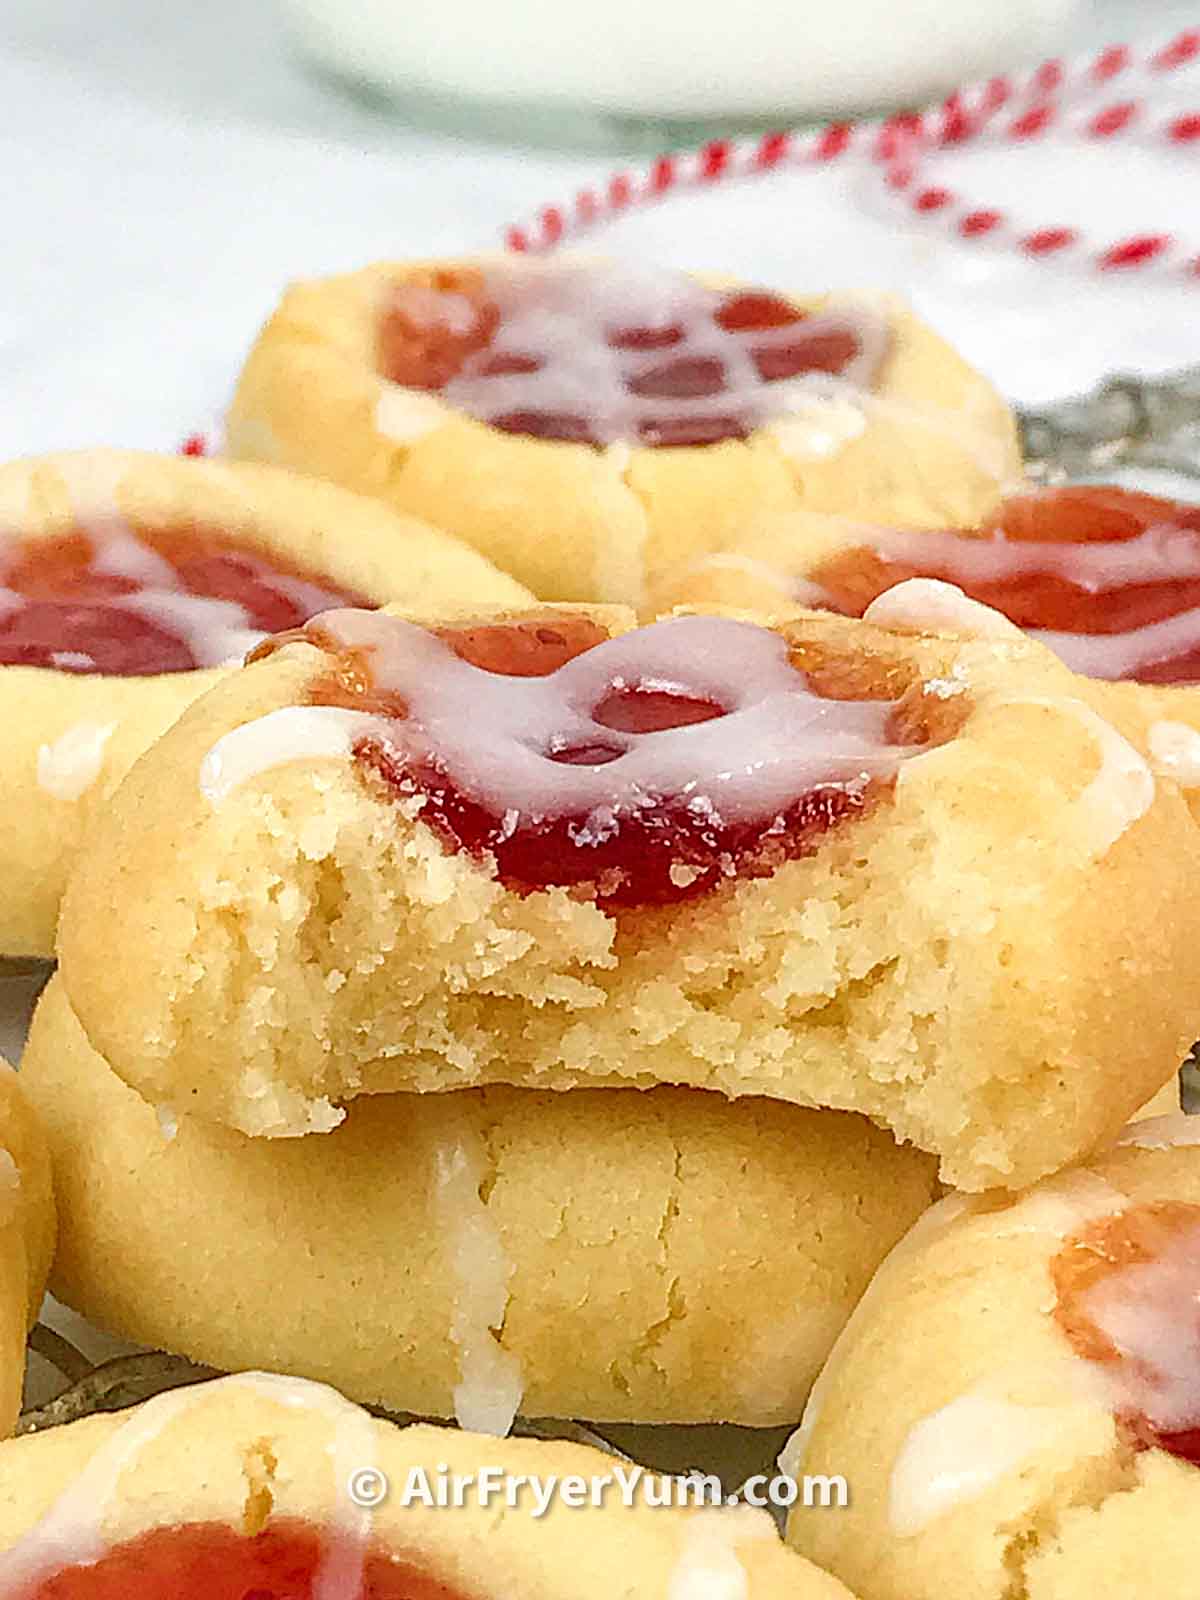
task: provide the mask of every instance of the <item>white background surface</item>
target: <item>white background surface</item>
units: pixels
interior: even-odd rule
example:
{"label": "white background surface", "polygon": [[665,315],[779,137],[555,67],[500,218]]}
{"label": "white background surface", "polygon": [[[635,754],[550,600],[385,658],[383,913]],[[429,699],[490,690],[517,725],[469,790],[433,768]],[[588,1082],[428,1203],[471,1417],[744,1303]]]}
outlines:
{"label": "white background surface", "polygon": [[[505,224],[611,170],[612,160],[520,152],[410,132],[313,78],[283,48],[270,0],[0,0],[0,154],[5,222],[0,249],[0,417],[5,454],[100,442],[168,447],[222,405],[248,342],[288,277],[350,267],[372,258],[492,246]],[[1015,397],[1039,400],[1081,388],[1115,365],[1160,370],[1200,359],[1200,284],[1180,286],[1133,277],[1112,285],[932,235],[910,225],[879,192],[876,172],[800,170],[676,200],[596,232],[597,248],[670,263],[719,268],[794,287],[881,286],[902,290]],[[938,167],[950,183],[1038,222],[1089,222],[1109,238],[1145,225],[1193,232],[1200,251],[1200,155],[1172,158],[1145,145],[1094,150],[1065,143],[1010,151],[964,150]],[[1200,8],[1169,1],[1098,0],[1080,36],[1093,45],[1132,35],[1158,37],[1200,18]],[[1190,103],[1200,105],[1200,74],[1191,74]]]}
{"label": "white background surface", "polygon": [[[461,251],[497,244],[504,225],[610,171],[613,161],[510,150],[410,132],[312,78],[283,50],[269,0],[0,0],[0,172],[4,199],[0,254],[0,450],[4,455],[99,443],[170,448],[222,407],[246,346],[288,277],[354,267],[372,258]],[[595,247],[641,259],[721,270],[792,287],[875,286],[902,290],[1016,399],[1042,400],[1083,388],[1116,366],[1158,371],[1200,360],[1200,288],[1137,278],[1110,284],[939,239],[907,224],[880,195],[875,174],[841,169],[816,175],[802,170],[671,202],[596,233]],[[1200,252],[1200,155],[1172,160],[1146,146],[1100,151],[1064,144],[1011,152],[964,151],[940,168],[947,181],[1038,223],[1085,222],[1110,237],[1144,227],[1191,231]],[[1200,4],[1098,0],[1077,42],[1094,45],[1200,23]],[[32,990],[28,983],[0,979],[0,1046],[15,1053]],[[1200,74],[1181,103],[1200,107]]]}

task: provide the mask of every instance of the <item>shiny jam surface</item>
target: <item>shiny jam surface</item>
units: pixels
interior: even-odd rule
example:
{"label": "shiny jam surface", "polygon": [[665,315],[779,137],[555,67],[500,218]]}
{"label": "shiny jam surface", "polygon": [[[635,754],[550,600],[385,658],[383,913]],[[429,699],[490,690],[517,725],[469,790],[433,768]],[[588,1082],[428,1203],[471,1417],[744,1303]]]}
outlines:
{"label": "shiny jam surface", "polygon": [[501,880],[520,893],[559,885],[616,908],[670,903],[699,896],[731,878],[767,876],[785,862],[810,855],[833,826],[864,812],[889,790],[900,761],[957,730],[931,722],[911,673],[878,673],[796,651],[770,630],[717,618],[682,618],[608,639],[591,618],[562,616],[438,629],[436,636],[393,619],[345,611],[320,618],[305,634],[334,658],[309,695],[314,704],[348,708],[365,714],[355,754],[392,794],[421,799],[420,816],[448,849],[494,859]]}
{"label": "shiny jam surface", "polygon": [[[317,1600],[331,1592],[319,1582],[332,1540],[319,1529],[303,1522],[282,1520],[252,1537],[220,1524],[193,1524],[157,1530],[114,1548],[93,1564],[68,1567],[13,1596],[9,1600]],[[352,1588],[338,1587],[338,1600],[462,1600],[458,1592],[380,1552],[367,1551],[359,1583]]]}
{"label": "shiny jam surface", "polygon": [[442,394],[450,406],[508,433],[599,447],[619,442],[652,446],[702,446],[744,437],[788,410],[784,384],[835,379],[870,388],[887,349],[888,331],[879,318],[860,310],[805,312],[776,294],[754,289],[721,292],[674,273],[563,265],[549,271],[445,270],[397,286],[379,323],[378,356],[380,373],[397,384]]}
{"label": "shiny jam surface", "polygon": [[1050,1266],[1056,1294],[1054,1318],[1079,1356],[1098,1365],[1114,1381],[1118,1417],[1128,1437],[1141,1448],[1155,1447],[1200,1466],[1200,1207],[1179,1201],[1145,1203],[1092,1224],[1061,1250]]}
{"label": "shiny jam surface", "polygon": [[147,531],[112,522],[33,542],[0,539],[0,664],[45,667],[78,674],[141,675],[186,671],[238,660],[266,634],[293,627],[330,606],[368,603],[295,566],[212,529],[192,526]]}
{"label": "shiny jam surface", "polygon": [[952,534],[881,534],[870,543],[836,554],[809,575],[823,594],[821,604],[847,615],[860,615],[875,598],[897,583],[913,577],[939,578],[957,585],[972,598],[997,609],[1055,649],[1072,667],[1090,676],[1154,683],[1200,683],[1200,617],[1189,627],[1182,615],[1200,606],[1200,508],[1115,487],[1075,487],[1039,491],[1008,499],[983,531],[987,539],[964,539]]}

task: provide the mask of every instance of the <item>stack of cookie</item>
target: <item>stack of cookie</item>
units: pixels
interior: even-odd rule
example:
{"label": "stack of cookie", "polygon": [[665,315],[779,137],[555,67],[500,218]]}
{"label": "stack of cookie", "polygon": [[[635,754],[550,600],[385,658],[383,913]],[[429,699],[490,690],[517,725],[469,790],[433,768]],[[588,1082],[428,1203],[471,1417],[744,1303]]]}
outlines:
{"label": "stack of cookie", "polygon": [[[878,622],[806,615],[773,626],[700,613],[642,627],[619,609],[539,608],[453,621],[341,609],[278,641],[195,705],[141,760],[93,827],[63,902],[59,974],[39,1009],[25,1071],[54,1140],[67,1220],[56,1278],[68,1302],[124,1334],[225,1368],[264,1364],[334,1382],[357,1397],[503,1431],[516,1411],[610,1419],[780,1421],[795,1411],[876,1261],[931,1198],[934,1155],[944,1180],[969,1191],[1026,1184],[1096,1148],[1170,1077],[1197,1026],[1200,918],[1190,872],[1199,841],[1176,785],[1157,780],[1096,690],[980,607],[981,638],[923,636],[899,589]],[[1086,920],[1089,950],[1065,959]]]}
{"label": "stack of cookie", "polygon": [[[1122,491],[1030,495],[1004,403],[931,332],[878,296],[811,298],[610,266],[485,260],[384,267],[291,291],[251,356],[230,419],[231,448],[269,466],[104,458],[90,466],[120,480],[80,515],[80,461],[19,467],[32,577],[12,558],[16,638],[0,680],[67,695],[22,781],[63,791],[53,839],[33,858],[14,953],[42,951],[61,898],[57,973],[38,1005],[22,1075],[50,1142],[61,1218],[55,1292],[110,1332],[248,1377],[0,1453],[0,1591],[25,1599],[124,1592],[134,1565],[167,1591],[183,1563],[264,1593],[289,1564],[312,1595],[380,1596],[477,1595],[502,1582],[538,1593],[649,1592],[837,1596],[840,1588],[726,1515],[612,1522],[613,1548],[580,1577],[569,1521],[554,1521],[535,1562],[510,1516],[485,1555],[482,1518],[449,1535],[345,1502],[346,1472],[381,1462],[390,1478],[436,1455],[472,1470],[490,1459],[480,1442],[368,1423],[349,1401],[447,1418],[501,1436],[517,1415],[645,1422],[795,1423],[827,1358],[793,1463],[851,1477],[853,1516],[796,1516],[794,1542],[870,1599],[939,1593],[968,1569],[999,1600],[1042,1571],[1028,1554],[1050,1500],[1024,1470],[1045,1378],[1022,1363],[1058,1338],[1071,1373],[1105,1368],[1097,1451],[1167,1450],[1200,1416],[1133,1391],[1145,1367],[1112,1377],[1124,1326],[1073,1256],[1191,1267],[1185,1153],[1097,1156],[1173,1077],[1200,1027],[1200,845],[1187,794],[1200,769],[1187,690],[1200,577],[1194,516]],[[1089,1443],[1045,1460],[1078,1475],[1072,1507],[1098,1483]],[[923,1319],[946,1301],[961,1336],[940,1362]],[[985,1471],[955,1452],[975,1425],[1000,1430]],[[494,1460],[522,1473],[561,1458],[511,1441]],[[55,621],[73,591],[92,609],[68,640]],[[902,1407],[883,1392],[900,1352],[913,1376]],[[77,1504],[92,1480],[109,1485],[81,1534]],[[65,1564],[109,1588],[53,1589]],[[1016,1387],[995,1388],[1009,1346]]]}

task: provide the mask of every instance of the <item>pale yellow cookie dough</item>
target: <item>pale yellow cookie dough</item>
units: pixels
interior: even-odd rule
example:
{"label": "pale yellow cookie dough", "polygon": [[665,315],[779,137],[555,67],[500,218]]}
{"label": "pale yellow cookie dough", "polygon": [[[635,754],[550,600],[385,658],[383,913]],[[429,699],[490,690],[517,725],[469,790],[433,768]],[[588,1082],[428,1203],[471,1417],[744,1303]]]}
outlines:
{"label": "pale yellow cookie dough", "polygon": [[69,995],[95,1047],[149,1100],[271,1136],[330,1128],[339,1104],[359,1093],[453,1088],[506,1080],[528,1086],[675,1083],[860,1111],[941,1158],[944,1178],[962,1187],[1018,1186],[1097,1147],[1170,1077],[1200,1029],[1200,899],[1194,891],[1199,840],[1174,783],[1153,779],[1102,692],[1016,633],[974,640],[896,631],[810,614],[782,625],[802,661],[868,662],[935,716],[966,717],[950,741],[904,764],[894,790],[864,815],[834,827],[810,857],[673,906],[614,915],[559,888],[523,895],[504,889],[485,862],[446,851],[421,820],[344,758],[299,759],[271,768],[215,801],[200,789],[201,764],[223,734],[279,708],[303,704],[330,658],[302,643],[232,677],[195,707],[133,771],[93,838],[67,895],[60,940]]}
{"label": "pale yellow cookie dough", "polygon": [[[426,1414],[453,1414],[455,1385],[486,1372],[485,1357],[450,1337],[456,1317],[487,1330],[488,1291],[455,1266],[467,1229],[486,1229],[506,1273],[500,1346],[526,1413],[614,1420],[777,1424],[797,1417],[811,1382],[878,1261],[935,1196],[933,1163],[860,1119],[749,1099],[734,1105],[694,1090],[579,1090],[556,1096],[509,1089],[363,1098],[334,1134],[299,1140],[255,1140],[185,1118],[175,1127],[128,1089],[90,1048],[55,978],[39,1004],[22,1076],[48,1130],[64,1221],[53,1286],[58,1297],[109,1331],[228,1370],[264,1365],[331,1382],[362,1400]],[[487,1204],[446,1174],[461,1157]]]}
{"label": "pale yellow cookie dough", "polygon": [[[367,599],[437,606],[478,603],[520,604],[527,592],[463,544],[435,530],[319,481],[262,466],[98,449],[0,465],[0,535],[30,542],[67,533],[82,520],[118,516],[132,528],[163,529],[194,521],[298,564]],[[0,721],[6,729],[0,773],[0,873],[7,887],[0,915],[0,955],[50,956],[62,888],[86,826],[139,754],[222,675],[220,669],[130,677],[62,672],[36,667],[0,666]]]}
{"label": "pale yellow cookie dough", "polygon": [[[784,1465],[796,1475],[837,1472],[849,1483],[849,1507],[838,1511],[796,1510],[788,1534],[798,1549],[837,1572],[867,1600],[942,1600],[948,1592],[972,1600],[1086,1600],[1101,1594],[1148,1600],[1196,1592],[1194,1524],[1200,1507],[1200,1469],[1156,1447],[1138,1451],[1117,1421],[1105,1364],[1082,1357],[1053,1314],[1059,1302],[1050,1264],[1073,1238],[1137,1205],[1166,1201],[1200,1206],[1200,1128],[1178,1116],[1131,1127],[1122,1146],[1009,1202],[948,1200],[926,1215],[880,1270],[814,1392],[805,1426],[783,1454]],[[1180,1286],[1180,1363],[1194,1361],[1196,1286]]]}
{"label": "pale yellow cookie dough", "polygon": [[[465,1597],[526,1597],[530,1600],[613,1600],[614,1596],[673,1596],[679,1600],[714,1591],[748,1600],[851,1600],[843,1586],[784,1547],[766,1512],[651,1505],[635,1491],[628,1506],[614,1469],[631,1467],[594,1448],[562,1442],[492,1438],[425,1426],[400,1427],[370,1418],[328,1388],[248,1373],[157,1397],[133,1411],[101,1416],[11,1442],[0,1449],[0,1584],[34,1583],[156,1531],[199,1524],[233,1529],[247,1537],[298,1522],[328,1533],[347,1587],[360,1583],[365,1552],[378,1551]],[[612,1479],[599,1504],[573,1505],[561,1495],[538,1517],[532,1484],[517,1488],[510,1506],[506,1478],[579,1478],[589,1499],[593,1479]],[[495,1468],[497,1488],[485,1504],[468,1483],[461,1507],[421,1503],[421,1486],[471,1477]],[[350,1478],[385,1492],[381,1505],[363,1514],[350,1498]]]}
{"label": "pale yellow cookie dough", "polygon": [[826,560],[861,546],[879,526],[909,526],[876,518],[874,528],[869,518],[801,510],[752,517],[719,549],[679,563],[674,569],[661,571],[646,595],[647,611],[655,613],[678,606],[709,608],[732,607],[772,615],[789,615],[802,605],[803,586]]}
{"label": "pale yellow cookie dough", "polygon": [[42,1304],[55,1247],[56,1223],[50,1157],[44,1136],[13,1069],[0,1060],[0,1438],[11,1433],[21,1408],[27,1334]]}
{"label": "pale yellow cookie dough", "polygon": [[[644,582],[727,542],[753,516],[804,508],[929,527],[974,520],[988,511],[1021,469],[1012,414],[993,388],[899,300],[871,295],[870,306],[888,316],[893,343],[875,390],[861,405],[843,398],[830,404],[850,413],[853,425],[834,437],[818,418],[760,429],[749,438],[700,448],[591,447],[508,434],[445,407],[435,396],[391,383],[378,372],[377,329],[393,285],[429,282],[438,270],[483,268],[523,273],[555,271],[556,260],[487,256],[442,262],[380,263],[340,277],[296,283],[290,287],[250,353],[227,421],[230,449],[243,458],[270,461],[316,473],[432,522],[471,543],[546,599],[642,602]],[[855,295],[791,295],[796,305],[812,310],[854,304]]]}

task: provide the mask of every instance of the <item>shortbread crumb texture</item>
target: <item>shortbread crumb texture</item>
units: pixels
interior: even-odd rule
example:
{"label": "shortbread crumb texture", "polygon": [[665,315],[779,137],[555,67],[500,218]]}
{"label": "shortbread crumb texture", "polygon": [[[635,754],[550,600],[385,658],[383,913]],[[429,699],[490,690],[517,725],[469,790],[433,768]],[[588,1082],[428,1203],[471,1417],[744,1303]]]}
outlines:
{"label": "shortbread crumb texture", "polygon": [[[0,466],[0,534],[31,542],[58,537],[88,523],[157,530],[192,524],[247,540],[247,544],[307,568],[365,599],[441,607],[475,603],[522,604],[528,597],[523,588],[458,540],[328,484],[270,467],[111,450],[87,450],[16,461]],[[63,886],[87,826],[141,752],[167,729],[185,707],[220,680],[218,669],[127,677],[59,671],[27,666],[0,668],[0,714],[8,731],[0,789],[0,869],[7,889],[0,913],[0,954],[49,957]]]}
{"label": "shortbread crumb texture", "polygon": [[[329,1389],[253,1372],[161,1396],[132,1411],[96,1417],[8,1443],[0,1451],[0,1574],[27,1586],[79,1562],[94,1562],[116,1547],[184,1526],[232,1530],[248,1539],[304,1527],[314,1529],[335,1555],[324,1581],[362,1582],[364,1564],[377,1555],[401,1564],[445,1596],[529,1595],[532,1600],[608,1600],[612,1595],[684,1593],[715,1565],[750,1600],[851,1600],[841,1585],[783,1547],[766,1513],[626,1505],[616,1490],[598,1507],[572,1507],[559,1498],[538,1518],[529,1498],[509,1507],[502,1492],[487,1506],[468,1495],[466,1505],[448,1510],[408,1496],[408,1484],[465,1478],[487,1468],[526,1479],[579,1476],[588,1485],[620,1464],[589,1446],[521,1439],[501,1440],[425,1426],[399,1427],[370,1418]],[[362,1472],[378,1473],[391,1489],[377,1509],[361,1514],[349,1500],[345,1479]],[[37,1533],[37,1520],[54,1516],[55,1539]]]}
{"label": "shortbread crumb texture", "polygon": [[50,1156],[42,1130],[13,1069],[0,1060],[0,1437],[7,1437],[15,1425],[21,1406],[27,1334],[41,1306],[55,1249],[56,1223]]}
{"label": "shortbread crumb texture", "polygon": [[[64,1221],[53,1286],[58,1297],[110,1332],[227,1370],[266,1366],[333,1383],[356,1398],[400,1411],[452,1416],[456,1384],[477,1378],[481,1357],[450,1332],[503,1319],[498,1347],[513,1368],[523,1414],[612,1420],[778,1424],[797,1417],[812,1381],[877,1263],[935,1197],[934,1163],[856,1117],[682,1090],[577,1090],[560,1096],[500,1088],[443,1095],[363,1097],[333,1134],[301,1140],[257,1140],[190,1119],[161,1119],[91,1051],[55,977],[39,1004],[22,1074],[48,1129]],[[489,1305],[486,1271],[459,1272],[459,1253],[479,1228],[492,1236],[505,1284],[499,1308]],[[454,1176],[460,1162],[472,1175],[465,1188]]]}
{"label": "shortbread crumb texture", "polygon": [[[940,1600],[948,1591],[975,1600],[1076,1600],[1116,1592],[1137,1600],[1192,1593],[1195,1583],[1194,1523],[1200,1499],[1200,1468],[1156,1446],[1141,1449],[1117,1419],[1104,1364],[1082,1358],[1056,1319],[1057,1293],[1051,1265],[1073,1240],[1132,1207],[1200,1206],[1200,1156],[1188,1118],[1174,1117],[1129,1130],[1130,1144],[1045,1182],[1012,1204],[964,1208],[957,1198],[934,1208],[880,1270],[814,1392],[805,1428],[783,1454],[788,1471],[842,1473],[850,1486],[848,1509],[794,1511],[788,1537],[799,1550],[832,1569],[868,1600]],[[1176,1349],[1184,1366],[1193,1358],[1194,1283],[1186,1294],[1181,1276]]]}
{"label": "shortbread crumb texture", "polygon": [[[835,446],[791,451],[773,429],[703,448],[590,447],[505,433],[440,405],[436,397],[391,383],[378,373],[378,322],[397,284],[431,282],[439,271],[486,267],[526,273],[556,268],[508,256],[442,262],[382,263],[336,278],[296,283],[288,290],[248,357],[226,425],[234,454],[310,471],[440,526],[473,545],[546,599],[641,603],[645,581],[726,542],[753,516],[804,508],[937,527],[982,516],[1021,470],[1012,414],[996,391],[899,300],[883,304],[893,343],[860,425]],[[811,312],[840,303],[838,295],[787,297]]]}
{"label": "shortbread crumb texture", "polygon": [[345,760],[296,761],[273,769],[214,805],[198,788],[201,761],[223,733],[279,707],[303,703],[326,658],[301,644],[236,676],[199,704],[134,770],[96,834],[68,893],[60,946],[69,996],[93,1044],[148,1100],[268,1136],[327,1130],[357,1093],[458,1088],[504,1080],[538,1088],[667,1082],[861,1111],[942,1160],[942,1177],[961,1188],[1017,1187],[1097,1147],[1169,1078],[1200,1028],[1200,910],[1193,879],[1200,843],[1174,783],[1151,781],[1099,687],[1073,677],[1042,649],[1023,641],[904,637],[837,618],[809,616],[786,625],[794,645],[875,656],[936,686],[967,683],[970,714],[954,739],[904,765],[892,796],[828,833],[813,856],[672,907],[612,914],[559,888],[517,895],[468,855],[447,853],[409,805],[378,792]]}

